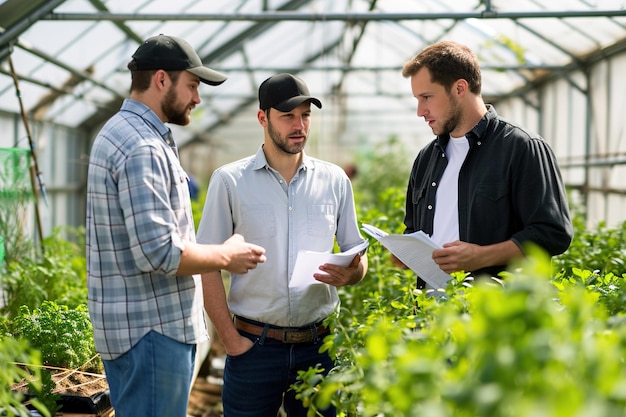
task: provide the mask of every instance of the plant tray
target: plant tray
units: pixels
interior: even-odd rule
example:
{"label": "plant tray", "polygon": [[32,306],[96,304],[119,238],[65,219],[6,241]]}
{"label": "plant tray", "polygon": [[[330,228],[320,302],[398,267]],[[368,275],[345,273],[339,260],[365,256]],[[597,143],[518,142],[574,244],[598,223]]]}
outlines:
{"label": "plant tray", "polygon": [[[109,391],[106,391],[94,394],[88,397],[68,394],[60,394],[60,398],[57,400],[57,404],[61,407],[59,411],[64,415],[73,414],[95,416],[109,416],[112,409]],[[35,397],[31,394],[26,394],[26,397]]]}
{"label": "plant tray", "polygon": [[97,393],[89,397],[78,396],[66,394],[61,394],[61,398],[58,402],[61,407],[60,411],[64,413],[70,413],[93,414],[99,416],[107,413],[111,407],[109,391],[108,390],[103,392]]}

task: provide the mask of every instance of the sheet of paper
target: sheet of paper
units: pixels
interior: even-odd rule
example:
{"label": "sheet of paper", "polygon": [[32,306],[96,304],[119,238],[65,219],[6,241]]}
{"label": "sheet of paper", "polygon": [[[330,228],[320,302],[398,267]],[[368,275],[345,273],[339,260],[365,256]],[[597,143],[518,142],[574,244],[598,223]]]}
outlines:
{"label": "sheet of paper", "polygon": [[319,266],[327,263],[347,267],[352,261],[355,255],[365,250],[368,246],[370,242],[367,241],[345,252],[339,253],[332,253],[308,251],[302,250],[298,252],[294,269],[289,285],[291,287],[301,287],[316,284],[327,285],[314,278],[313,274],[318,273],[326,273],[319,269]]}
{"label": "sheet of paper", "polygon": [[363,231],[377,240],[408,267],[412,270],[432,288],[445,288],[451,276],[440,269],[438,265],[432,260],[432,252],[440,247],[432,241],[428,235],[421,231],[418,231],[411,234],[389,234],[374,226],[363,223],[362,228]]}

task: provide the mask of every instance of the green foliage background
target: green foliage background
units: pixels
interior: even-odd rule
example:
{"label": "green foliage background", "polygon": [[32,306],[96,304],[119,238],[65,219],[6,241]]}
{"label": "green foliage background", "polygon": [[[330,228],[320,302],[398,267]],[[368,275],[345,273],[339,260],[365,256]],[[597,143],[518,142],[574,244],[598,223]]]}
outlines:
{"label": "green foliage background", "polygon": [[[10,390],[11,384],[24,379],[32,379],[30,391],[38,396],[30,400],[43,415],[50,416],[55,412],[56,403],[50,393],[55,384],[45,384],[46,379],[50,379],[49,374],[40,370],[41,365],[95,372],[103,372],[102,362],[95,351],[92,326],[87,313],[86,261],[85,257],[84,228],[74,229],[57,229],[43,241],[44,253],[28,252],[7,257],[5,265],[0,265],[0,279],[5,293],[4,306],[0,311],[0,376],[12,383],[0,384],[0,409],[12,415],[24,416],[29,415],[22,403],[23,397],[19,392]],[[26,368],[17,364],[29,364]],[[70,241],[64,236],[72,236]]]}
{"label": "green foliage background", "polygon": [[[569,251],[551,260],[536,247],[524,262],[514,266],[500,284],[495,280],[472,284],[457,273],[445,291],[425,292],[415,289],[416,277],[412,272],[395,268],[389,260],[389,253],[372,239],[368,253],[369,270],[361,284],[340,289],[341,311],[328,321],[335,333],[326,338],[324,347],[337,356],[337,366],[323,379],[315,368],[300,374],[301,383],[293,387],[315,417],[317,411],[333,403],[343,416],[511,417],[612,416],[626,416],[626,332],[624,286],[626,253],[623,246],[626,223],[613,230],[600,223],[596,230],[585,230],[583,219],[578,214],[575,218],[575,239]],[[404,187],[386,187],[385,179],[397,165],[385,163],[390,157],[383,151],[372,156],[370,165],[384,168],[359,173],[365,176],[355,180],[360,220],[398,234],[403,231]]]}
{"label": "green foliage background", "polygon": [[[85,243],[85,235],[84,228],[56,228],[52,234],[43,240],[43,253],[38,255],[22,256],[7,263],[5,272],[0,274],[0,278],[5,294],[4,306],[0,312],[10,317],[17,315],[21,306],[28,306],[31,310],[39,307],[46,299],[74,308],[87,302]],[[64,237],[71,236],[71,240]]]}
{"label": "green foliage background", "polygon": [[[335,332],[325,339],[324,347],[337,357],[336,366],[325,379],[314,368],[300,373],[300,383],[293,387],[312,415],[334,403],[341,416],[514,417],[626,416],[626,328],[625,265],[626,223],[614,229],[600,223],[595,229],[585,229],[583,216],[574,216],[575,239],[567,252],[550,260],[537,249],[524,262],[513,266],[503,281],[470,282],[456,274],[446,290],[426,293],[415,289],[416,278],[413,272],[393,267],[387,251],[375,241],[370,241],[368,274],[359,285],[340,288],[341,312],[327,320]],[[0,382],[3,388],[22,378],[34,375],[35,389],[41,373],[16,366],[14,362],[37,364],[64,361],[68,367],[80,366],[93,352],[92,332],[86,311],[86,285],[83,230],[78,230],[71,241],[63,239],[59,230],[44,242],[45,254],[8,262],[0,272],[8,296],[0,320]],[[359,220],[395,233],[403,232],[404,196],[411,163],[403,146],[395,137],[359,157],[357,175],[353,180]],[[19,394],[0,387],[0,410],[17,415],[26,415]],[[194,219],[198,225],[207,187],[201,186],[199,199],[193,203]],[[35,400],[44,415],[51,415],[43,403]]]}
{"label": "green foliage background", "polygon": [[[14,384],[24,379],[32,381],[32,387],[34,391],[41,390],[41,369],[35,366],[41,362],[40,356],[40,352],[30,347],[26,341],[10,338],[2,338],[0,335],[0,415],[27,417],[31,415],[27,410],[22,403],[24,397],[22,393],[8,389]],[[33,398],[31,402],[35,409],[40,412],[43,416],[48,417],[51,415],[46,406],[37,398]],[[30,368],[26,367],[17,366],[16,363],[33,364]]]}

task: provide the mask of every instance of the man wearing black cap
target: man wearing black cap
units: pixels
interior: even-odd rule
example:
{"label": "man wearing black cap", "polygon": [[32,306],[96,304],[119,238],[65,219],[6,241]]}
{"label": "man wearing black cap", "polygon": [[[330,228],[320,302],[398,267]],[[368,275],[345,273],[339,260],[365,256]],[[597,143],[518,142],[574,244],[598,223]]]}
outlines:
{"label": "man wearing black cap", "polygon": [[124,101],[120,111],[105,124],[94,141],[91,151],[88,176],[86,233],[89,313],[93,324],[96,348],[103,359],[112,403],[117,417],[185,417],[194,365],[196,344],[208,340],[207,327],[204,319],[202,286],[199,273],[221,269],[243,274],[265,260],[264,249],[244,241],[242,236],[229,236],[217,245],[203,245],[196,243],[186,174],[179,162],[176,145],[166,123],[188,125],[191,110],[200,102],[198,91],[199,84],[219,85],[226,80],[225,76],[204,66],[196,53],[186,41],[175,37],[160,35],[146,40],[137,50],[128,66],[132,77],[130,98]]}
{"label": "man wearing black cap", "polygon": [[[247,240],[266,248],[267,262],[247,274],[231,273],[228,301],[220,272],[202,274],[206,298],[205,307],[227,352],[222,398],[225,417],[275,417],[284,399],[284,408],[288,416],[307,416],[307,411],[289,388],[296,380],[298,371],[318,365],[327,372],[334,366],[327,352],[319,353],[322,340],[330,332],[322,321],[335,312],[339,302],[336,287],[358,283],[364,276],[368,267],[365,253],[356,255],[348,267],[326,264],[319,267],[322,272],[313,274],[317,283],[303,286],[290,285],[298,251],[332,252],[335,239],[342,252],[365,243],[357,224],[352,188],[349,178],[340,167],[308,156],[304,151],[311,121],[311,103],[321,109],[321,100],[311,96],[305,82],[290,74],[277,74],[260,84],[257,118],[264,131],[264,142],[255,155],[224,166],[214,172],[210,182],[203,214],[198,231],[198,241],[209,244],[217,242],[234,233],[242,234]],[[331,406],[323,415],[333,416],[337,413]]]}

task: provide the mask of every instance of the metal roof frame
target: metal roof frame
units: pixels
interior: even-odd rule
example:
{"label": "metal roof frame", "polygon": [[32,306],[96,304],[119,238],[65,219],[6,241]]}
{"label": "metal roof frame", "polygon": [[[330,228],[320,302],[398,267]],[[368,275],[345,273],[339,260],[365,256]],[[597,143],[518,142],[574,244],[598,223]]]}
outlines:
{"label": "metal roof frame", "polygon": [[[569,58],[566,64],[554,64],[547,62],[523,62],[513,63],[483,62],[483,71],[517,74],[523,81],[522,86],[488,97],[492,100],[519,94],[541,78],[556,74],[563,75],[573,68],[584,68],[590,54],[580,55],[530,26],[528,20],[549,19],[597,18],[624,30],[625,8],[591,8],[582,0],[575,2],[581,9],[563,10],[503,10],[490,0],[475,0],[471,11],[441,11],[417,12],[407,11],[398,12],[378,10],[379,1],[367,1],[367,11],[322,12],[305,10],[315,2],[308,0],[288,0],[280,3],[263,0],[261,8],[257,12],[241,11],[238,7],[229,12],[203,13],[160,13],[146,12],[124,13],[109,10],[107,3],[100,0],[88,0],[94,12],[64,11],[60,10],[65,0],[33,0],[26,2],[19,0],[7,0],[0,4],[0,26],[4,29],[0,34],[0,64],[16,48],[33,55],[71,74],[71,78],[87,82],[91,88],[98,88],[109,93],[112,98],[109,103],[93,102],[96,108],[113,111],[126,93],[80,68],[21,40],[22,35],[39,22],[90,22],[97,24],[108,22],[115,26],[125,39],[137,43],[143,38],[131,25],[135,22],[222,22],[226,25],[236,22],[246,22],[251,24],[200,55],[205,62],[222,62],[237,54],[243,55],[248,64],[215,68],[232,73],[241,72],[249,74],[251,90],[240,103],[232,108],[234,112],[254,102],[256,98],[254,73],[318,71],[334,71],[340,74],[331,89],[341,91],[346,76],[354,71],[399,72],[402,63],[391,65],[379,61],[376,65],[358,65],[352,60],[368,22],[389,22],[409,31],[405,23],[420,21],[429,22],[440,21],[445,25],[430,42],[446,37],[460,25],[472,20],[485,21],[510,20],[521,31],[528,33]],[[297,62],[284,66],[252,64],[245,56],[244,45],[263,35],[277,24],[286,21],[325,24],[339,21],[346,28],[358,27],[360,32],[348,50],[344,51],[339,64],[318,63],[319,59],[345,45],[346,39],[338,36]],[[65,95],[84,100],[85,92],[76,92],[70,87],[56,84],[21,71],[17,76],[24,81],[47,89],[57,97]],[[606,53],[594,38],[572,23],[565,22],[573,32],[577,32],[597,46],[597,54]],[[93,126],[104,118],[106,114],[95,114],[84,119],[82,126]],[[227,118],[223,117],[205,126],[211,130],[227,122]],[[582,91],[587,88],[570,78],[571,84]],[[499,40],[501,46],[513,54],[513,47]],[[7,75],[7,69],[0,67],[0,74]],[[433,4],[443,4],[445,0],[433,0]],[[393,96],[395,92],[381,92]],[[37,110],[36,104],[30,110]],[[422,34],[414,33],[422,39]]]}

